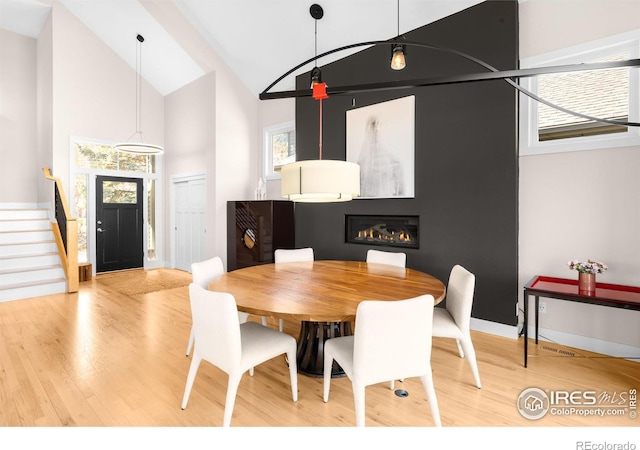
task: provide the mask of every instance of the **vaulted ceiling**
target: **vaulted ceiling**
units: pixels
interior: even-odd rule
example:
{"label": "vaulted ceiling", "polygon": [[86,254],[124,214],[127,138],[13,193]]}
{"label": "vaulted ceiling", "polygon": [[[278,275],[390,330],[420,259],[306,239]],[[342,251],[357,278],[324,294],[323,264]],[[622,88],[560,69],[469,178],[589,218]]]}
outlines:
{"label": "vaulted ceiling", "polygon": [[[256,97],[272,82],[291,68],[317,54],[346,45],[373,40],[385,40],[435,21],[481,2],[477,0],[317,0],[325,15],[316,23],[309,10],[314,1],[288,0],[57,0],[135,69],[136,65],[136,35],[141,34],[146,39],[142,47],[142,75],[161,95],[166,95],[205,74],[210,69],[194,53],[194,42],[205,42],[214,50]],[[36,38],[49,14],[53,0],[0,0],[0,27]],[[349,54],[342,52],[320,59],[318,64],[323,65]],[[289,77],[278,88],[293,88],[293,77]],[[299,72],[310,70],[309,66],[301,68]]]}

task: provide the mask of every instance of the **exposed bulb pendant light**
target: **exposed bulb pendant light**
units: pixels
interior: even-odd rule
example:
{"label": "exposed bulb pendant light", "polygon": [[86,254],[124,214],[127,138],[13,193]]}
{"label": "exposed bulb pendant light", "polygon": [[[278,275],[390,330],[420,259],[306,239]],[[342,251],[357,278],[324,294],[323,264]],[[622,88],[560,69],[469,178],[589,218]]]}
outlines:
{"label": "exposed bulb pendant light", "polygon": [[391,65],[390,65],[393,70],[401,70],[406,67],[406,63],[404,51],[404,45],[394,44],[392,52]]}
{"label": "exposed bulb pendant light", "polygon": [[[396,43],[392,45],[392,52],[390,68],[394,70],[401,70],[406,67],[405,54],[406,50],[406,46],[401,44]],[[400,36],[399,29],[399,0],[397,0],[397,38],[401,37]]]}
{"label": "exposed bulb pendant light", "polygon": [[[142,87],[141,64],[142,57],[141,45],[144,41],[144,37],[139,34],[137,35],[136,70],[137,74],[136,83],[136,130],[126,142],[117,144],[113,147],[119,151],[144,155],[153,155],[162,154],[165,150],[161,147],[156,145],[144,143],[142,129]],[[138,139],[134,140],[137,135]]]}
{"label": "exposed bulb pendant light", "polygon": [[[319,160],[313,160],[301,161],[284,165],[281,170],[281,193],[283,197],[296,202],[320,203],[349,201],[360,195],[360,166],[355,163],[338,160],[322,160],[322,153],[322,101],[328,97],[326,90],[327,84],[322,82],[320,69],[316,66],[311,73],[311,88],[313,92],[313,98],[319,102]],[[311,16],[315,19],[316,33],[315,39],[317,56],[317,20],[323,17],[323,11],[321,5],[313,4],[310,9]]]}

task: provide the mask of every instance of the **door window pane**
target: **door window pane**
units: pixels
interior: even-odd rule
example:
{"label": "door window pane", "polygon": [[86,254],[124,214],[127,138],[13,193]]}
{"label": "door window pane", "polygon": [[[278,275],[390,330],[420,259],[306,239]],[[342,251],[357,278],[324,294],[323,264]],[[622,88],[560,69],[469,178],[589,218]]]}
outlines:
{"label": "door window pane", "polygon": [[137,184],[133,182],[103,181],[103,203],[133,204],[137,204]]}

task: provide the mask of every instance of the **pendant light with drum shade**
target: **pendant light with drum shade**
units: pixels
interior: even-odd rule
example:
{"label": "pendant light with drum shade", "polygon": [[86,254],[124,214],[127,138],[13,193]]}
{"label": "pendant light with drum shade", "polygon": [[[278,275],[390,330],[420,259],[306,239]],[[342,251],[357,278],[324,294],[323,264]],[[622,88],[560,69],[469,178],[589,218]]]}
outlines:
{"label": "pendant light with drum shade", "polygon": [[[284,165],[281,169],[281,193],[283,197],[295,202],[319,203],[340,202],[350,201],[360,195],[360,166],[355,163],[339,160],[322,160],[322,100],[329,98],[326,92],[327,84],[321,81],[321,71],[316,65],[311,72],[311,86],[313,98],[319,102],[319,159],[300,161]],[[323,17],[323,8],[319,5],[313,4],[310,9],[311,16],[315,19],[316,33],[315,41],[317,54],[317,20]]]}
{"label": "pendant light with drum shade", "polygon": [[137,42],[136,63],[136,70],[137,74],[136,83],[136,126],[134,134],[124,143],[119,143],[114,146],[115,150],[141,155],[156,155],[164,153],[164,149],[160,146],[144,143],[142,129],[142,78],[141,74],[142,68],[141,45],[144,41],[144,37],[139,34],[136,37]]}

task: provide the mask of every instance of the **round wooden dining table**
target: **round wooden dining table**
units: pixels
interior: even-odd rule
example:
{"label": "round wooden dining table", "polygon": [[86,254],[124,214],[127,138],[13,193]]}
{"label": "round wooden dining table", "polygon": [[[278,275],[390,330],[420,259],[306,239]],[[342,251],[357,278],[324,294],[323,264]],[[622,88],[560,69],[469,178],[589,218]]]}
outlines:
{"label": "round wooden dining table", "polygon": [[[442,281],[430,275],[413,269],[381,264],[356,261],[318,260],[307,262],[274,263],[252,266],[228,272],[212,281],[209,286],[210,290],[230,293],[235,297],[238,310],[254,315],[302,321],[298,340],[297,361],[299,373],[321,378],[323,370],[323,349],[325,340],[334,337],[352,335],[351,323],[355,321],[357,306],[362,300],[401,300],[427,294],[433,295],[436,304],[445,298],[446,288]],[[334,363],[333,377],[344,375],[341,368]]]}

